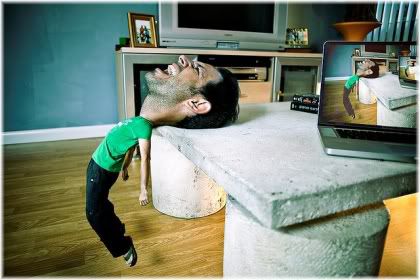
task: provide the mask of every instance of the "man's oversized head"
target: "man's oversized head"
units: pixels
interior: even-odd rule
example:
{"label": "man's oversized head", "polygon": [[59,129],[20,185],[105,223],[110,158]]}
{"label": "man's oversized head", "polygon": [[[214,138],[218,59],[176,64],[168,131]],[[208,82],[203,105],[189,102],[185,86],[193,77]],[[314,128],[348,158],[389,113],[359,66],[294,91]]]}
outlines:
{"label": "man's oversized head", "polygon": [[217,68],[205,63],[190,60],[185,56],[180,56],[178,62],[170,65],[165,70],[157,69],[146,74],[146,78],[149,90],[148,102],[147,106],[155,107],[156,110],[162,110],[169,109],[186,100],[190,100],[193,97],[191,105],[201,109],[198,114],[185,118],[175,126],[186,128],[214,128],[223,126],[236,120],[239,112],[238,100],[239,98],[239,87],[237,81],[229,71],[223,68]]}

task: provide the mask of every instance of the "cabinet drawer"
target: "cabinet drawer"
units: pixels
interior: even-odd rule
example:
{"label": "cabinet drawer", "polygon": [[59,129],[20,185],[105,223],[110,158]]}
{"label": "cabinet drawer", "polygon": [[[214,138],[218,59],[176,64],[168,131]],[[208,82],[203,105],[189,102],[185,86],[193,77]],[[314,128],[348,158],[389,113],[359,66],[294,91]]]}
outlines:
{"label": "cabinet drawer", "polygon": [[239,81],[239,86],[241,91],[241,95],[239,101],[240,104],[265,103],[271,102],[271,98],[272,86],[271,82],[243,82]]}

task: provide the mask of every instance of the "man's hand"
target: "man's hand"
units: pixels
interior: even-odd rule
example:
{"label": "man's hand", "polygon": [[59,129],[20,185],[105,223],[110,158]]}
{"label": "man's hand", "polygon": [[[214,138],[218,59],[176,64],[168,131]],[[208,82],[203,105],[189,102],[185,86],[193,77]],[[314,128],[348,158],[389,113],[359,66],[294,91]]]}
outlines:
{"label": "man's hand", "polygon": [[150,168],[150,152],[151,144],[150,140],[143,139],[139,139],[139,145],[141,156],[141,168],[140,172],[141,176],[140,185],[140,190],[139,201],[142,206],[144,206],[148,204],[147,192],[147,187],[149,178]]}
{"label": "man's hand", "polygon": [[148,198],[148,194],[147,190],[143,189],[145,190],[142,189],[140,192],[139,199],[140,204],[143,206],[147,205],[149,203]]}
{"label": "man's hand", "polygon": [[129,177],[128,170],[125,168],[124,167],[120,173],[121,173],[121,176],[124,181],[128,180]]}
{"label": "man's hand", "polygon": [[124,181],[128,180],[129,176],[128,177],[128,172],[127,168],[128,168],[132,160],[133,154],[135,150],[136,146],[134,146],[129,149],[128,150],[125,155],[121,173],[121,176]]}

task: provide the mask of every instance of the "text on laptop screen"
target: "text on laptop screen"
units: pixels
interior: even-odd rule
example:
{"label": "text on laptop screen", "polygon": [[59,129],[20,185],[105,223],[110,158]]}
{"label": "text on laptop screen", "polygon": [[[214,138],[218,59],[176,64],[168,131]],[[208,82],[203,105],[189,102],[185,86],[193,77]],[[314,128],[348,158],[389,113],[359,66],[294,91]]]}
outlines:
{"label": "text on laptop screen", "polygon": [[351,125],[353,124],[374,126],[391,127],[416,128],[417,106],[417,83],[419,72],[417,61],[417,49],[416,44],[388,43],[337,43],[331,42],[324,45],[324,53],[321,96],[319,115],[320,123]]}

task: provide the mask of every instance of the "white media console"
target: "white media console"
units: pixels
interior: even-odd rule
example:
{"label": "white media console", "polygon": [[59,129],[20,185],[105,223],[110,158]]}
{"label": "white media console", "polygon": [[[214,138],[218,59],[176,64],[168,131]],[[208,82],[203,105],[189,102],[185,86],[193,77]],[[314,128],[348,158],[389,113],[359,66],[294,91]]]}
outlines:
{"label": "white media console", "polygon": [[[322,54],[316,53],[292,53],[286,52],[264,51],[222,50],[194,49],[152,48],[122,48],[116,52],[116,70],[118,89],[118,104],[119,120],[135,116],[138,109],[135,105],[141,103],[141,97],[139,97],[142,87],[140,84],[141,79],[139,71],[150,71],[157,65],[166,65],[177,61],[178,57],[183,54],[188,56],[193,59],[200,55],[225,56],[225,57],[234,56],[255,57],[268,58],[271,64],[267,68],[267,79],[255,81],[239,80],[241,92],[240,103],[265,103],[281,101],[286,94],[293,95],[293,84],[298,85],[297,80],[306,78],[309,76],[302,71],[293,71],[294,67],[302,69],[306,67],[313,73],[313,81],[309,81],[311,93],[319,94],[320,88],[321,68]],[[310,93],[308,92],[295,92],[298,93]],[[300,81],[304,83],[305,79]],[[289,85],[286,81],[290,81]]]}

